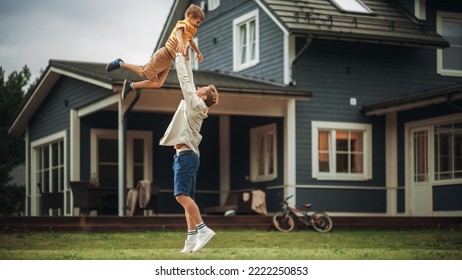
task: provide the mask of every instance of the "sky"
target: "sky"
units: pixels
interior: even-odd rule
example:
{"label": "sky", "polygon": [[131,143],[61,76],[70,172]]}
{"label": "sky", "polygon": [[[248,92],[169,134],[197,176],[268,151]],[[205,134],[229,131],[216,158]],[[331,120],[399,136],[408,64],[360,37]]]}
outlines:
{"label": "sky", "polygon": [[41,71],[46,69],[50,59],[107,63],[119,57],[130,63],[142,65],[146,63],[155,48],[174,0],[36,0],[35,0],[0,0],[0,64],[7,78],[12,71],[21,71],[24,65],[28,66],[32,75],[31,82],[41,75]]}

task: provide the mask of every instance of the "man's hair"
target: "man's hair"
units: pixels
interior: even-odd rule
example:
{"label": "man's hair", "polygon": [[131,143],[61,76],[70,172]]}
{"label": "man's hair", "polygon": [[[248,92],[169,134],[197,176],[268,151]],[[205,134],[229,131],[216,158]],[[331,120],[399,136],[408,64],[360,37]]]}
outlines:
{"label": "man's hair", "polygon": [[199,6],[192,4],[188,7],[188,8],[185,13],[185,18],[189,16],[190,16],[195,19],[200,18],[198,19],[203,20],[205,19],[205,15],[203,11]]}
{"label": "man's hair", "polygon": [[208,108],[209,107],[218,104],[219,99],[219,95],[217,90],[215,86],[213,85],[208,85],[208,88],[206,92],[207,99],[204,101]]}

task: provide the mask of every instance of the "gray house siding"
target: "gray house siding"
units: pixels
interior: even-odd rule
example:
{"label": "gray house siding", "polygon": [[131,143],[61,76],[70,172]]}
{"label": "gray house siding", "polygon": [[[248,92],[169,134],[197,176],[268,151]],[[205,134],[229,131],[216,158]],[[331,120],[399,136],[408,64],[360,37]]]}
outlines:
{"label": "gray house siding", "polygon": [[[227,10],[218,16],[214,16],[215,11],[211,11],[211,17],[207,14],[206,19],[199,29],[196,35],[199,41],[199,48],[204,55],[204,61],[199,65],[199,69],[204,70],[217,70],[228,73],[282,83],[284,82],[284,62],[282,53],[284,47],[283,32],[265,12],[253,1],[241,1],[242,5],[233,5],[235,8]],[[256,9],[259,9],[259,26],[260,62],[254,66],[238,72],[233,73],[233,20]],[[229,1],[221,1],[219,9],[221,11],[226,10],[221,5]]]}
{"label": "gray house siding", "polygon": [[[92,100],[96,100],[110,93],[110,91],[101,88],[87,83],[63,76],[58,81],[52,90],[43,102],[40,107],[31,119],[29,125],[29,138],[31,142],[61,131],[65,130],[69,140],[70,138],[69,126],[70,120],[70,115],[69,110],[76,108],[88,103]],[[70,156],[67,159],[67,174],[70,174]],[[68,139],[67,148],[67,154],[70,155],[70,142]]]}

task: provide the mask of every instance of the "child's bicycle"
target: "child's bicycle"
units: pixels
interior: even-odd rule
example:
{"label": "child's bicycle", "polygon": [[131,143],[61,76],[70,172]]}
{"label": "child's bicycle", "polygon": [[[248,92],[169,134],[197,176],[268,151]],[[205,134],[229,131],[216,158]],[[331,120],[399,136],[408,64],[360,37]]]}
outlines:
{"label": "child's bicycle", "polygon": [[312,206],[310,202],[303,205],[305,212],[295,208],[290,207],[287,201],[293,196],[291,195],[284,200],[281,204],[282,205],[281,210],[274,214],[272,221],[274,226],[280,231],[287,232],[292,231],[295,225],[294,218],[297,218],[300,223],[300,228],[305,229],[311,226],[318,232],[327,232],[332,229],[333,225],[331,218],[324,212],[318,211],[313,213],[312,215],[308,214],[308,209]]}

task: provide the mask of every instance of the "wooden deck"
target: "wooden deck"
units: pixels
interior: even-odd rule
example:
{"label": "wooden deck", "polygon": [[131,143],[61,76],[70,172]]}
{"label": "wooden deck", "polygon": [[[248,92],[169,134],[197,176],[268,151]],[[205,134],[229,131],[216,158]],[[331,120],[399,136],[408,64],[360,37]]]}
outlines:
{"label": "wooden deck", "polygon": [[[183,215],[161,215],[148,217],[140,216],[129,217],[101,216],[51,217],[0,217],[0,232],[20,232],[53,231],[59,232],[68,231],[122,232],[139,231],[185,230],[185,223]],[[462,229],[462,217],[332,217],[334,229],[421,229],[425,228],[438,229],[443,228]],[[204,216],[204,220],[210,228],[219,229],[248,229],[275,230],[272,225],[271,216],[251,215],[241,215],[230,217],[208,215],[210,216]]]}

